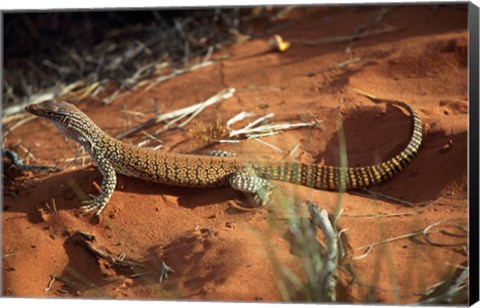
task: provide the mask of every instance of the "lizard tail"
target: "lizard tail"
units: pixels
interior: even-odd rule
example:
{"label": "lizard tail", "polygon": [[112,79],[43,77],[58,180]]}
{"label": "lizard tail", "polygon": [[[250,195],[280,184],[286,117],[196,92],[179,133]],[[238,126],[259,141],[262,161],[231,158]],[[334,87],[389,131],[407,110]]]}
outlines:
{"label": "lizard tail", "polygon": [[391,178],[397,174],[409,164],[414,158],[418,152],[422,139],[422,122],[416,111],[404,102],[396,101],[388,101],[386,102],[402,107],[408,111],[412,120],[412,134],[409,143],[400,153],[386,161],[378,164],[362,167],[351,167],[345,168],[304,163],[288,162],[280,162],[269,166],[267,165],[259,166],[257,170],[266,177],[275,180],[289,182],[319,189],[335,190],[342,189],[349,190],[359,188],[366,188],[383,182]]}

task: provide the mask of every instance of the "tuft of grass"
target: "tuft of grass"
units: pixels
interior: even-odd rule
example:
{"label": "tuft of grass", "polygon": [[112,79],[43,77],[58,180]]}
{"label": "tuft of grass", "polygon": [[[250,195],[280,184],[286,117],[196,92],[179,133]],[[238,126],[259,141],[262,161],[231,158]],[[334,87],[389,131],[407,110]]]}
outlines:
{"label": "tuft of grass", "polygon": [[198,120],[194,120],[191,124],[192,127],[188,129],[188,133],[191,138],[196,142],[198,146],[202,147],[210,145],[216,143],[218,140],[223,139],[228,137],[228,130],[225,124],[222,123],[221,113],[217,112],[215,121],[209,122]]}

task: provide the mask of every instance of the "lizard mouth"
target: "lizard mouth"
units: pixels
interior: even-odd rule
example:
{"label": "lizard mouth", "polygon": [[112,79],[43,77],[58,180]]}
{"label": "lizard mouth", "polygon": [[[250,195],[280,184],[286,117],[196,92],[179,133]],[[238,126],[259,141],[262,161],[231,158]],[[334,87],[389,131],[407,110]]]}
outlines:
{"label": "lizard mouth", "polygon": [[24,109],[28,112],[38,116],[41,116],[42,114],[41,110],[43,109],[39,106],[41,104],[30,104],[32,105],[27,105]]}
{"label": "lizard mouth", "polygon": [[36,105],[32,104],[31,105],[27,105],[24,109],[29,112],[32,113],[35,111],[35,107],[34,106]]}
{"label": "lizard mouth", "polygon": [[44,103],[31,104],[24,107],[25,111],[41,117],[47,117],[48,113],[54,113],[59,110],[58,109],[57,107],[48,102],[42,102]]}

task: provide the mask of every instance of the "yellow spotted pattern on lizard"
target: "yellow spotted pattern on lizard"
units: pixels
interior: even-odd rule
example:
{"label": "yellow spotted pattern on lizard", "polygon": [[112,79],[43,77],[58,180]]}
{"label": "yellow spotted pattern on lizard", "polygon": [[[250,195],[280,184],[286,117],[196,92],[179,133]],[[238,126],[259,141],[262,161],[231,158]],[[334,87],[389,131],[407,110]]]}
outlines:
{"label": "yellow spotted pattern on lizard", "polygon": [[294,162],[279,162],[247,159],[224,152],[218,152],[212,155],[196,155],[163,153],[131,145],[115,139],[104,132],[86,115],[75,106],[65,102],[49,102],[27,105],[26,110],[33,114],[51,121],[67,136],[76,141],[88,150],[103,176],[100,194],[91,200],[86,201],[82,209],[86,212],[95,211],[98,216],[107,204],[116,186],[116,173],[134,177],[153,182],[189,187],[212,187],[229,185],[238,190],[253,195],[256,203],[265,204],[272,188],[269,180],[278,180],[320,189],[330,190],[364,188],[381,183],[397,174],[411,162],[418,152],[422,139],[422,123],[417,113],[407,104],[397,101],[387,102],[402,107],[408,111],[412,120],[412,133],[408,146],[397,155],[382,163],[364,167],[352,167],[346,168]]}

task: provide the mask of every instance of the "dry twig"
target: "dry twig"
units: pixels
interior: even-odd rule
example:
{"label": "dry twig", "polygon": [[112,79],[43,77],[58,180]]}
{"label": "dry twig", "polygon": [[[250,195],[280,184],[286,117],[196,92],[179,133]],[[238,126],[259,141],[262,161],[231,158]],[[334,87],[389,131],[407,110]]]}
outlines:
{"label": "dry twig", "polygon": [[321,69],[307,74],[307,75],[305,76],[310,77],[323,73],[337,69],[346,67],[351,64],[354,63],[358,62],[362,59],[357,57],[357,58],[352,59],[336,64],[336,65]]}
{"label": "dry twig", "polygon": [[311,202],[307,202],[308,208],[312,222],[315,226],[320,228],[325,236],[327,247],[327,253],[326,260],[322,268],[321,273],[318,278],[318,284],[322,289],[321,293],[323,298],[329,301],[336,301],[336,287],[338,279],[337,269],[338,263],[338,236],[329,220],[327,211],[318,207],[318,206]]}
{"label": "dry twig", "polygon": [[314,46],[333,43],[337,43],[348,42],[362,38],[375,35],[393,32],[401,29],[402,28],[388,26],[382,29],[367,31],[356,34],[349,35],[345,36],[330,37],[317,40],[306,40],[302,42],[308,46]]}
{"label": "dry twig", "polygon": [[143,264],[137,262],[125,260],[125,255],[121,254],[120,256],[116,256],[112,254],[105,249],[100,247],[96,243],[95,245],[96,238],[95,236],[85,231],[77,230],[73,236],[77,242],[81,244],[90,252],[98,258],[104,259],[114,266],[125,267],[132,269],[139,268],[144,268]]}
{"label": "dry twig", "polygon": [[7,149],[2,149],[3,155],[11,159],[12,163],[21,171],[31,171],[35,172],[40,171],[49,171],[56,172],[61,171],[61,168],[54,166],[38,165],[34,165],[24,164],[21,158],[19,157],[17,153],[11,150]]}
{"label": "dry twig", "polygon": [[[451,196],[453,193],[446,193],[441,195],[441,196],[434,200],[426,202],[414,203],[409,202],[401,199],[398,199],[388,195],[377,193],[376,192],[372,195],[376,196],[380,196],[388,200],[392,200],[397,202],[406,204],[412,207],[421,207],[406,211],[396,213],[374,214],[344,214],[344,216],[351,217],[368,217],[372,218],[391,217],[401,216],[414,215],[419,213],[434,205],[439,204],[442,199],[447,196]],[[353,194],[357,194],[363,197],[363,194],[353,192],[349,192]],[[364,191],[372,192],[365,189]]]}

